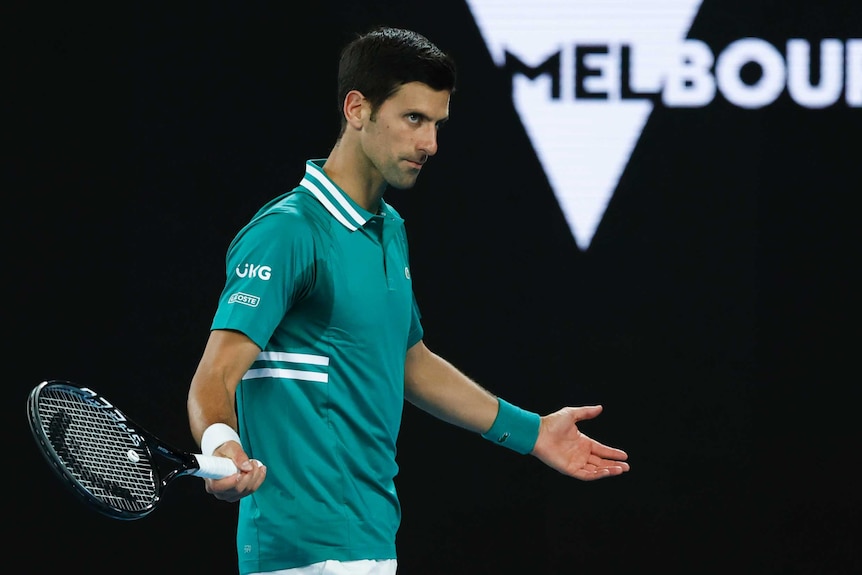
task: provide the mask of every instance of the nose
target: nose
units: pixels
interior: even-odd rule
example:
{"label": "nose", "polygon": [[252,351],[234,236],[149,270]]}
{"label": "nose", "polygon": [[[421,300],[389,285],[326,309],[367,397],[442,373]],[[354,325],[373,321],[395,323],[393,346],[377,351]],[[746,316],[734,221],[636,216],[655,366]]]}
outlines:
{"label": "nose", "polygon": [[437,142],[438,131],[437,126],[433,124],[429,124],[421,131],[421,138],[419,144],[419,150],[422,152],[428,157],[434,156],[437,152],[438,148],[438,140]]}

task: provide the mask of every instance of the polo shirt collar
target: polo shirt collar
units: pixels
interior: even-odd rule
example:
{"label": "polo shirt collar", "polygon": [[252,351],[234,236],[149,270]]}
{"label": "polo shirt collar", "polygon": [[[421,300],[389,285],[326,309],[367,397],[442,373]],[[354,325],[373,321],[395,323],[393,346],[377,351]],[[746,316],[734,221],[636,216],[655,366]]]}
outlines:
{"label": "polo shirt collar", "polygon": [[360,228],[374,215],[357,204],[326,175],[322,167],[325,162],[325,159],[307,160],[305,174],[300,184],[315,196],[315,197],[335,219],[351,231],[355,231]]}

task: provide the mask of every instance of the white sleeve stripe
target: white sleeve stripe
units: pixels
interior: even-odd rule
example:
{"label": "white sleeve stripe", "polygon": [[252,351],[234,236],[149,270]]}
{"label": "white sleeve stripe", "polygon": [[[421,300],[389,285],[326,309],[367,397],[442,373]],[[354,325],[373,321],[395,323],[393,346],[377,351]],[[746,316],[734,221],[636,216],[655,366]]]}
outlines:
{"label": "white sleeve stripe", "polygon": [[328,383],[328,373],[323,373],[289,369],[271,368],[262,368],[258,369],[251,369],[246,372],[242,379],[245,380],[269,378],[286,379],[321,382],[322,383]]}
{"label": "white sleeve stripe", "polygon": [[318,355],[298,353],[265,351],[260,353],[257,357],[257,361],[279,361],[293,363],[304,363],[314,365],[329,365],[329,357]]}

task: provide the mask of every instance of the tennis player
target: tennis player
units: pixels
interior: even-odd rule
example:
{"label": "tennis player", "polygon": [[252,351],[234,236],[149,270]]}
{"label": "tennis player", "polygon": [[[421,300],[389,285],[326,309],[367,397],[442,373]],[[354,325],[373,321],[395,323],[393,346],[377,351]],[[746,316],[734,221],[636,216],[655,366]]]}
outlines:
{"label": "tennis player", "polygon": [[229,245],[226,258],[226,281],[212,322],[210,335],[189,389],[188,408],[191,431],[204,453],[230,457],[242,471],[222,480],[206,480],[206,490],[220,500],[239,502],[236,541],[240,574],[331,574],[394,575],[397,569],[396,536],[402,514],[394,485],[396,447],[405,399],[438,418],[522,454],[531,454],[561,473],[586,481],[615,476],[629,471],[626,452],[599,443],[579,431],[577,422],[598,416],[602,406],[566,407],[544,416],[516,407],[488,391],[424,345],[420,311],[414,297],[404,220],[383,198],[386,188],[411,189],[428,160],[438,151],[438,128],[449,119],[450,96],[455,89],[456,71],[452,59],[422,35],[403,29],[377,28],[349,43],[341,53],[337,92],[342,114],[340,133],[327,158],[307,160],[303,179],[294,189],[264,205]]}

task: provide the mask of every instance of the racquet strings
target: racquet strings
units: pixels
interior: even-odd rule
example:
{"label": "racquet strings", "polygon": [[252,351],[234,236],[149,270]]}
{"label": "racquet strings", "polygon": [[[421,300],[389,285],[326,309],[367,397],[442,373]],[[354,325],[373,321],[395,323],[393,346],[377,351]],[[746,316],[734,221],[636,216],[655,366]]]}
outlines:
{"label": "racquet strings", "polygon": [[51,447],[61,462],[66,472],[87,495],[112,508],[135,513],[148,509],[158,495],[153,463],[144,440],[134,431],[124,426],[124,418],[113,408],[101,407],[85,400],[81,392],[73,388],[53,386],[42,389],[38,399],[38,413],[41,426]]}

